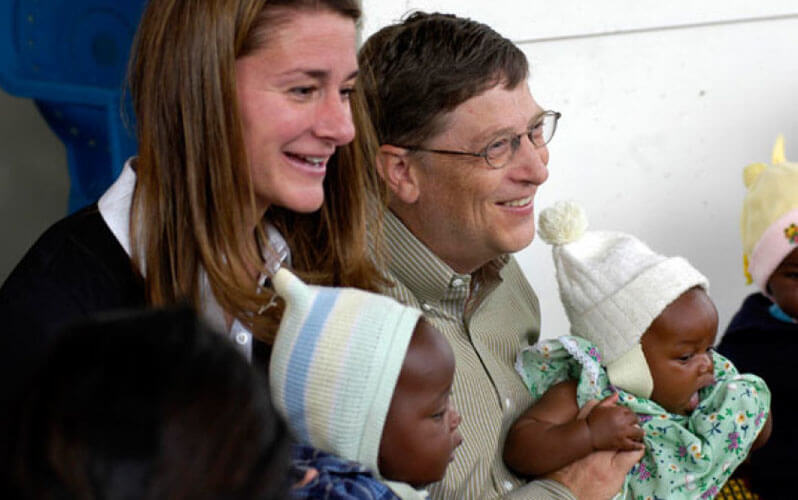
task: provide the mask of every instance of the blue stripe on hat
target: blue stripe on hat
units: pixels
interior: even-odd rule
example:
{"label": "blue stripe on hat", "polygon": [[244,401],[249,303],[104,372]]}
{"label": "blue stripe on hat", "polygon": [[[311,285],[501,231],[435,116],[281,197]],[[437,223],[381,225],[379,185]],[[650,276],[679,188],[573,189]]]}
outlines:
{"label": "blue stripe on hat", "polygon": [[339,289],[328,289],[323,293],[319,293],[302,325],[301,329],[294,344],[287,366],[287,373],[292,375],[286,378],[284,391],[287,414],[295,427],[298,434],[297,438],[306,443],[310,443],[310,437],[307,428],[305,398],[312,358],[325,323],[339,295]]}

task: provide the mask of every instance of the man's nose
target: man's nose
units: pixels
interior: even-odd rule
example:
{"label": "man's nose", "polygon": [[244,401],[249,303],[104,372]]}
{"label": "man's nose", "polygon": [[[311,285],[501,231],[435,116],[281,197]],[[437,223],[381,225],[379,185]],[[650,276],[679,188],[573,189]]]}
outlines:
{"label": "man's nose", "polygon": [[520,181],[529,182],[536,185],[542,184],[548,177],[548,149],[546,145],[542,146],[536,146],[527,135],[523,135],[518,149],[516,152],[513,164],[513,175]]}

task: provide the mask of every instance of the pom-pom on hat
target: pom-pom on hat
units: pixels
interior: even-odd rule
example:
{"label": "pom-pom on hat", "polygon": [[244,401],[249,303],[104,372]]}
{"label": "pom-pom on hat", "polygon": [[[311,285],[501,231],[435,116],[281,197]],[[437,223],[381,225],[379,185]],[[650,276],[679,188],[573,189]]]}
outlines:
{"label": "pom-pom on hat", "polygon": [[611,382],[618,387],[642,397],[649,397],[653,388],[653,381],[640,345],[641,336],[668,305],[689,289],[698,286],[708,290],[708,280],[681,257],[666,257],[656,253],[638,239],[625,233],[605,231],[587,231],[588,223],[583,208],[572,201],[560,201],[541,212],[538,225],[538,233],[542,239],[553,246],[552,250],[561,299],[570,322],[572,334],[590,340],[599,348]]}
{"label": "pom-pom on hat", "polygon": [[741,221],[744,261],[744,270],[748,283],[755,282],[765,295],[769,295],[767,288],[769,278],[784,258],[798,246],[798,163],[786,162],[783,136],[779,136],[774,147],[772,158],[772,165],[757,163],[746,166],[743,173],[743,180],[747,190],[743,203]]}
{"label": "pom-pom on hat", "polygon": [[377,460],[382,433],[392,397],[413,332],[420,317],[420,311],[403,305],[391,298],[357,289],[309,286],[283,267],[275,275],[272,281],[275,290],[287,303],[271,354],[269,378],[274,404],[298,440],[345,459],[356,461],[379,474]]}

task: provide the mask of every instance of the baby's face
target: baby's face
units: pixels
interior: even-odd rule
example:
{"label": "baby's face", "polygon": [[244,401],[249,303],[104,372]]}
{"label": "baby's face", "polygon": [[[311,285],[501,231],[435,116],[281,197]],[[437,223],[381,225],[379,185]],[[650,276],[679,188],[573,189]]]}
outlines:
{"label": "baby's face", "polygon": [[690,414],[699,403],[698,390],[714,383],[713,366],[711,353],[718,325],[718,317],[716,308],[704,290],[700,288],[694,288],[684,293],[666,308],[654,321],[641,338],[641,344],[654,381],[654,387],[651,399],[670,412],[683,415]]}
{"label": "baby's face", "polygon": [[793,318],[798,318],[798,247],[795,248],[778,266],[771,276],[768,282],[769,291],[773,299],[786,314]]}
{"label": "baby's face", "polygon": [[454,450],[463,441],[457,429],[461,419],[450,400],[455,365],[453,352],[444,336],[422,318],[416,327],[402,367],[387,416],[380,445],[378,464],[381,474],[387,479],[405,482],[417,487],[441,480],[449,463],[454,457]]}

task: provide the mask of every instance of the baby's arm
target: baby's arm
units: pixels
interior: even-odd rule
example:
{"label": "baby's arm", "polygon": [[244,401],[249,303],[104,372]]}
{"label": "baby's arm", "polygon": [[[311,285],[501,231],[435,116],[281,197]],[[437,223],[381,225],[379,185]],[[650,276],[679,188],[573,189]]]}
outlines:
{"label": "baby's arm", "polygon": [[576,401],[577,382],[572,380],[560,383],[552,387],[515,422],[508,433],[504,449],[504,459],[507,466],[521,475],[538,476],[554,471],[583,457],[596,450],[636,450],[645,447],[641,442],[643,435],[636,416],[631,410],[616,405],[617,394],[612,395],[595,406],[585,418],[577,418],[579,411]]}

